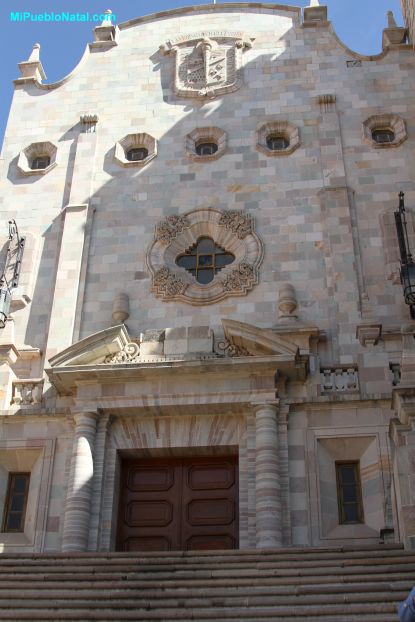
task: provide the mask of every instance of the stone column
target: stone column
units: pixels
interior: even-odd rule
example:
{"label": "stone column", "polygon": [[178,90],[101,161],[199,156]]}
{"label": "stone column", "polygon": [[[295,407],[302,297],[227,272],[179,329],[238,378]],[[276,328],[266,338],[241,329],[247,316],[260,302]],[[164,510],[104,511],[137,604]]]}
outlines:
{"label": "stone column", "polygon": [[108,442],[108,434],[113,417],[109,414],[101,414],[97,424],[97,429],[95,442],[94,463],[94,475],[92,483],[90,522],[90,527],[88,549],[90,551],[96,551],[100,550],[100,530],[102,522],[103,507],[102,506],[104,475],[105,460]]}
{"label": "stone column", "polygon": [[75,428],[72,457],[66,502],[62,548],[62,552],[81,552],[87,550],[90,524],[91,497],[92,493],[94,466],[94,448],[96,435],[97,413],[91,412],[74,414]]}
{"label": "stone column", "polygon": [[392,405],[398,416],[390,421],[389,435],[392,442],[392,462],[397,521],[399,526],[400,538],[406,549],[415,549],[415,387],[398,387],[393,392]]}
{"label": "stone column", "polygon": [[256,548],[281,547],[281,523],[280,488],[278,464],[277,402],[254,405],[256,421],[256,456],[255,463],[256,485]]}
{"label": "stone column", "polygon": [[399,525],[401,540],[407,549],[415,550],[415,322],[401,326],[402,339],[401,382],[392,392],[392,407],[396,413],[397,417],[391,420],[389,433],[392,443],[393,465],[393,474],[397,521]]}

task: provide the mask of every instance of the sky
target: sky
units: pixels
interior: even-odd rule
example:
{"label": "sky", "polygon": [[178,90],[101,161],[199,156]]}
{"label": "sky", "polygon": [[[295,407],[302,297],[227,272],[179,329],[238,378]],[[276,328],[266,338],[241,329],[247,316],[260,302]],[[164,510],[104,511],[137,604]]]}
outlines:
{"label": "sky", "polygon": [[[82,56],[88,42],[94,41],[92,31],[95,24],[88,22],[59,23],[55,22],[13,21],[10,13],[57,13],[64,12],[77,13],[102,14],[105,9],[111,9],[118,23],[137,17],[164,10],[193,5],[206,4],[205,0],[2,0],[0,7],[0,58],[2,58],[2,73],[0,107],[0,144],[1,144],[11,102],[13,87],[12,80],[20,76],[17,64],[27,59],[35,42],[41,44],[41,59],[47,78],[46,82],[53,82],[62,78],[74,68]],[[403,24],[399,0],[327,0],[329,18],[332,22],[338,36],[348,47],[363,54],[378,54],[381,50],[382,29],[386,27],[386,11],[392,10],[399,25]],[[301,7],[308,6],[310,0],[299,0],[291,2],[282,0],[279,4],[288,4]]]}

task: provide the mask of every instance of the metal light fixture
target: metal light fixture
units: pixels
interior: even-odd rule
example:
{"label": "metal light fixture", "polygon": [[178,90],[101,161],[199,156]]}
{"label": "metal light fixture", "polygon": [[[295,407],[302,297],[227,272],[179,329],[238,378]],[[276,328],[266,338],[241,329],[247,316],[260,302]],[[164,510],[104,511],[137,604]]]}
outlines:
{"label": "metal light fixture", "polygon": [[411,319],[415,319],[415,266],[410,249],[407,227],[406,215],[404,201],[404,192],[399,192],[399,207],[395,214],[395,220],[399,245],[401,261],[400,277],[403,288],[405,302],[410,308]]}
{"label": "metal light fixture", "polygon": [[9,221],[9,240],[4,268],[0,280],[0,329],[5,327],[10,307],[11,299],[11,290],[18,286],[18,282],[19,278],[25,241],[24,237],[19,236],[17,225],[14,219]]}

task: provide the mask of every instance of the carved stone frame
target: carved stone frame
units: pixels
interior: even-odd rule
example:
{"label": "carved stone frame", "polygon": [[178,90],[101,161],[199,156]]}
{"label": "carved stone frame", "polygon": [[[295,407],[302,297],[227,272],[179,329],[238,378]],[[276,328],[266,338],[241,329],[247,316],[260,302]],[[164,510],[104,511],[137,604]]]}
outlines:
{"label": "carved stone frame", "polygon": [[[363,124],[363,140],[373,148],[378,149],[392,148],[400,146],[407,139],[407,133],[404,120],[396,114],[383,114],[379,115],[374,115],[365,120]],[[384,129],[391,130],[394,134],[394,140],[389,143],[378,143],[373,139],[372,134],[374,130],[379,130]]]}
{"label": "carved stone frame", "polygon": [[[114,159],[118,164],[124,167],[142,167],[149,163],[157,154],[157,143],[155,138],[146,133],[138,133],[134,134],[129,134],[115,144]],[[131,149],[142,147],[148,150],[148,156],[142,160],[137,160],[131,161],[127,159],[127,152]]]}
{"label": "carved stone frame", "polygon": [[[263,256],[263,244],[254,230],[254,221],[248,213],[233,210],[223,211],[211,208],[203,208],[189,212],[182,216],[170,216],[156,225],[154,239],[147,252],[146,261],[152,280],[151,291],[158,297],[165,301],[180,301],[195,305],[206,305],[215,303],[229,296],[243,296],[258,283],[258,272]],[[196,242],[202,236],[209,236],[219,245],[235,256],[235,261],[221,270],[208,285],[202,285],[185,269],[176,265],[176,258]]]}
{"label": "carved stone frame", "polygon": [[[200,128],[196,128],[185,137],[185,147],[187,156],[192,160],[201,162],[215,160],[222,156],[225,153],[227,145],[227,137],[226,132],[216,127],[204,127]],[[218,148],[214,154],[208,155],[198,155],[196,151],[197,146],[203,142],[212,142],[216,144]]]}
{"label": "carved stone frame", "polygon": [[[44,175],[54,168],[57,164],[57,147],[52,143],[48,141],[32,143],[20,152],[18,158],[17,166],[20,172],[24,175]],[[31,163],[34,158],[42,155],[48,155],[51,161],[47,167],[40,169],[31,169]]]}
{"label": "carved stone frame", "polygon": [[[270,157],[290,155],[300,146],[300,141],[299,128],[287,121],[273,121],[265,124],[260,127],[257,132],[257,140],[256,149],[267,156],[272,156]],[[285,149],[277,150],[270,150],[267,145],[267,139],[271,136],[277,136],[285,138],[289,144]]]}

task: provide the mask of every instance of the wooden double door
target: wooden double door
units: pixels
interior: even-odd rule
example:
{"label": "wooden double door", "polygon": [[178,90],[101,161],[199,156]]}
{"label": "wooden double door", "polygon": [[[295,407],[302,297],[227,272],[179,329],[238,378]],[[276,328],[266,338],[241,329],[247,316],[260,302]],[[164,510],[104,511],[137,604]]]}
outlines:
{"label": "wooden double door", "polygon": [[117,549],[123,551],[215,550],[238,548],[238,533],[239,529],[238,510],[238,462],[236,456],[205,458],[170,458],[162,459],[126,460],[122,463],[120,500]]}

